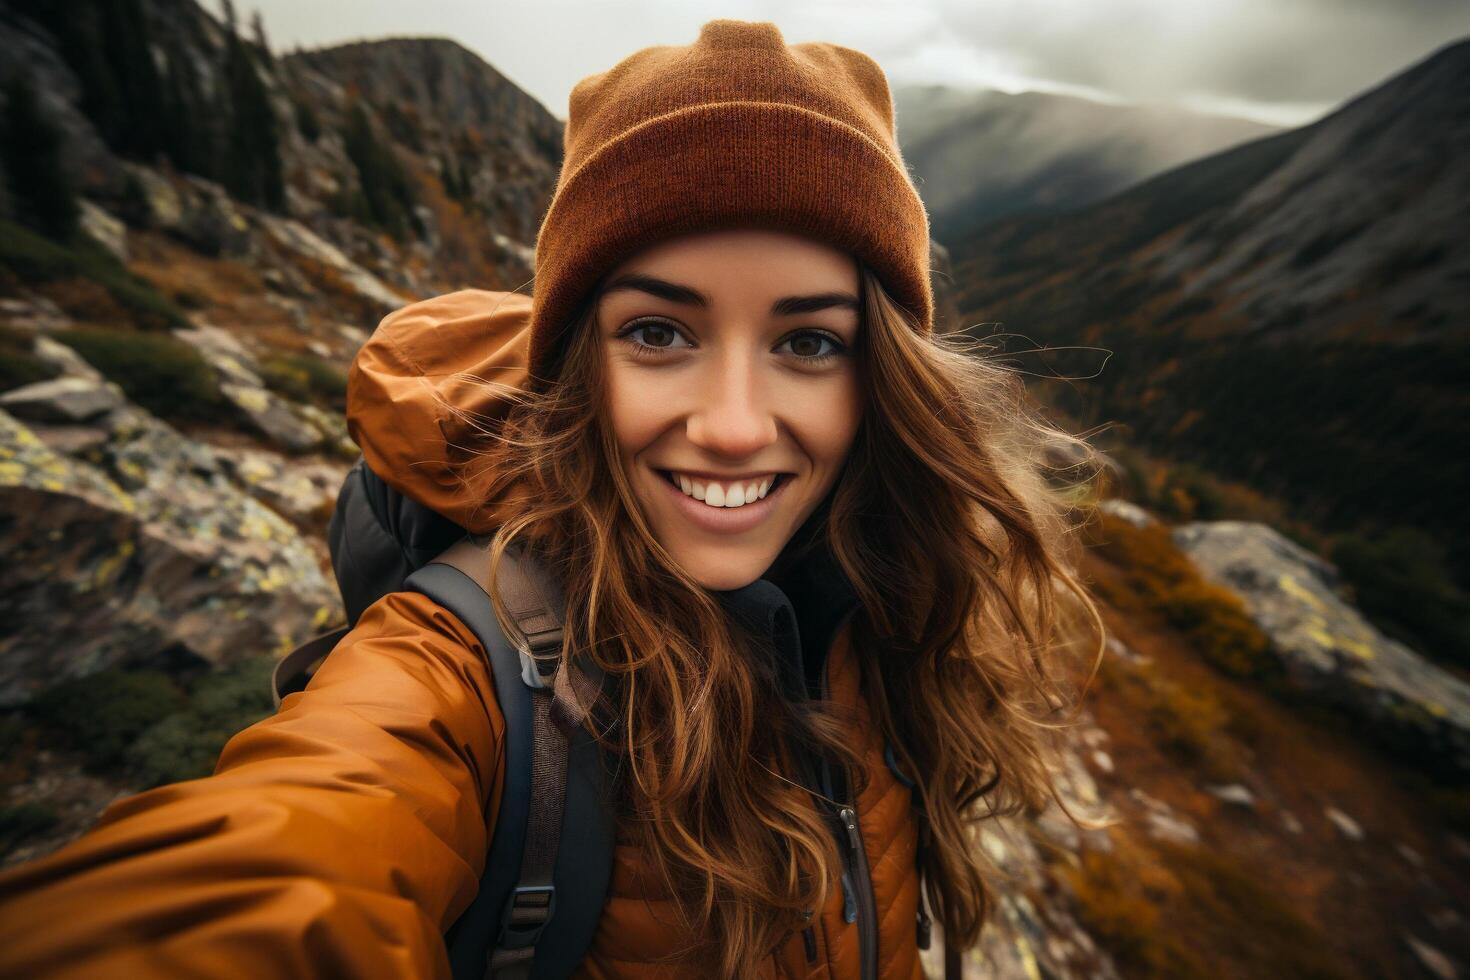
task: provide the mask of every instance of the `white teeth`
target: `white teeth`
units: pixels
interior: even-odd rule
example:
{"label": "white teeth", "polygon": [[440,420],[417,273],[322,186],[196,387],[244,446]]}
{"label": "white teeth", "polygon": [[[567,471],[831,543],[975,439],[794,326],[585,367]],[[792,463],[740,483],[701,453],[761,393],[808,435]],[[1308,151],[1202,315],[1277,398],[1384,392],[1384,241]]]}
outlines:
{"label": "white teeth", "polygon": [[749,483],[734,483],[727,486],[714,482],[703,482],[679,473],[672,473],[674,479],[685,494],[714,507],[739,507],[764,498],[769,492],[776,479],[775,475]]}

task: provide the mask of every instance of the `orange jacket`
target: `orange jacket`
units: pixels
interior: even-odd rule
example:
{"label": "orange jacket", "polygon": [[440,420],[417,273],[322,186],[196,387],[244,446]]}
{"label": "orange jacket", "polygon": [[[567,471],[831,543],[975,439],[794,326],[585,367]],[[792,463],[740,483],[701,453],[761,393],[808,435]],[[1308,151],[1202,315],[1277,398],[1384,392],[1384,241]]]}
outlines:
{"label": "orange jacket", "polygon": [[[503,723],[484,649],[458,618],[419,593],[397,592],[371,605],[302,692],[286,698],[279,712],[233,737],[209,778],[161,787],[112,804],[92,831],[58,852],[0,874],[0,977],[449,977],[443,935],[477,890],[504,776]],[[458,382],[459,373],[513,385],[523,382],[528,297],[469,289],[414,304],[387,316],[352,364],[348,422],[369,463],[405,493],[463,523],[473,523],[451,470],[467,417],[499,417],[504,407],[482,386]],[[910,793],[885,765],[883,741],[867,723],[846,626],[832,642],[828,663],[831,698],[858,708],[870,782],[857,807],[877,905],[880,977],[922,978],[916,938],[918,883]],[[679,944],[659,906],[669,898],[628,844],[618,844],[603,919],[577,976],[596,978],[676,977],[676,971],[652,962]],[[857,926],[844,922],[842,889],[838,887],[815,923],[815,955],[799,932],[760,965],[763,977],[859,977]]]}

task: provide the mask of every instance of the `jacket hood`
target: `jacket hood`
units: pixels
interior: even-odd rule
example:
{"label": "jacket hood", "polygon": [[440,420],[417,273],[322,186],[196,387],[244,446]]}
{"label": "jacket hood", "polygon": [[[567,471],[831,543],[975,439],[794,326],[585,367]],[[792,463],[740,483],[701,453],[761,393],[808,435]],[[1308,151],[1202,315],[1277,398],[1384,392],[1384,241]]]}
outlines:
{"label": "jacket hood", "polygon": [[349,367],[346,418],[349,433],[373,471],[398,492],[442,514],[473,534],[494,530],[493,504],[470,493],[463,469],[484,445],[483,430],[501,421],[511,406],[504,393],[526,385],[532,299],[518,293],[468,289],[421,300],[386,315]]}

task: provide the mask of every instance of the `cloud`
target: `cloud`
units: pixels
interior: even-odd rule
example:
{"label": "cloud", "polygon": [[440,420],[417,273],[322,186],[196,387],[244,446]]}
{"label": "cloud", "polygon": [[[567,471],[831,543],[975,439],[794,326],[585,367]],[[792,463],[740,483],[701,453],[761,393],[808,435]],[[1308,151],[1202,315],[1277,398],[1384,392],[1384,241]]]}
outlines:
{"label": "cloud", "polygon": [[1221,101],[1240,105],[1327,106],[1358,93],[1442,45],[1470,32],[1470,6],[1456,0],[1405,0],[1399,3],[1368,0],[1192,0],[1187,4],[1160,0],[996,0],[933,0],[953,44],[968,45],[977,61],[1006,58],[1013,74],[1103,92],[1131,101]]}
{"label": "cloud", "polygon": [[562,117],[569,91],[581,77],[608,69],[626,55],[651,44],[691,44],[703,22],[718,17],[775,21],[789,42],[824,40],[859,48],[878,60],[895,84],[941,84],[1064,92],[1115,101],[1164,102],[1225,111],[1282,123],[1304,122],[1470,31],[1470,4],[1462,0],[802,0],[496,0],[416,0],[411,4],[388,0],[238,0],[243,14],[258,5],[276,47],[325,45],[355,38],[431,34],[452,37],[475,51]]}

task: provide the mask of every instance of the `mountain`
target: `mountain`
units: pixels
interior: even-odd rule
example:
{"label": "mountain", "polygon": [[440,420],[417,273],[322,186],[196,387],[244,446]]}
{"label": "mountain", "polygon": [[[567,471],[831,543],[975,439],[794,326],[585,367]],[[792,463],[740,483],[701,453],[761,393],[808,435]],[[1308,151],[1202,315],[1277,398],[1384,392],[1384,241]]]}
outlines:
{"label": "mountain", "polygon": [[[1470,407],[1464,382],[1470,367],[1470,250],[1464,247],[1470,216],[1470,42],[1460,41],[1437,52],[1309,126],[1266,137],[1169,171],[1075,214],[1012,217],[952,245],[963,320],[996,322],[1045,346],[1092,345],[1112,353],[1098,379],[1048,393],[1089,421],[1120,421],[1155,449],[1291,502],[1299,513],[1329,530],[1410,528],[1438,539],[1463,582],[1470,569],[1470,462],[1454,446],[1470,445]],[[1097,369],[1073,354],[1050,354],[1072,375]]]}
{"label": "mountain", "polygon": [[1277,130],[1265,124],[1164,106],[1111,105],[1080,98],[1036,92],[963,91],[941,86],[903,86],[894,91],[901,146],[933,219],[935,237],[946,243],[964,240],[979,228],[1002,217],[1022,212],[1069,211],[1099,200],[1173,166]]}

